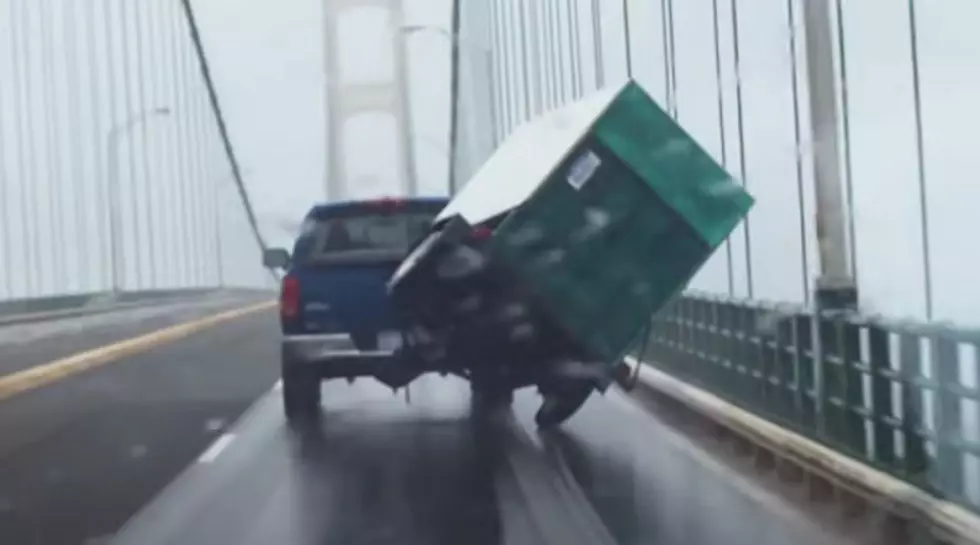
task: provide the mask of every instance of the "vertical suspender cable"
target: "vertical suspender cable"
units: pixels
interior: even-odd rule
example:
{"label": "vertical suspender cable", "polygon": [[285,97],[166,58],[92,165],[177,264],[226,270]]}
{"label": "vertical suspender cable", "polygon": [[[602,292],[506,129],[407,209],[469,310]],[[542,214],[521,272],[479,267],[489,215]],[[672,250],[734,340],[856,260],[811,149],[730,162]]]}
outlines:
{"label": "vertical suspender cable", "polygon": [[[190,28],[191,36],[198,58],[201,72],[206,84],[209,99],[213,114],[217,123],[224,149],[232,170],[233,177],[254,238],[261,251],[263,251],[268,247],[260,231],[254,210],[242,178],[240,165],[229,137],[227,128],[216,91],[214,86],[207,59],[200,37],[200,32],[195,18],[191,0],[181,0]],[[271,275],[276,276],[274,272],[270,270]]]}

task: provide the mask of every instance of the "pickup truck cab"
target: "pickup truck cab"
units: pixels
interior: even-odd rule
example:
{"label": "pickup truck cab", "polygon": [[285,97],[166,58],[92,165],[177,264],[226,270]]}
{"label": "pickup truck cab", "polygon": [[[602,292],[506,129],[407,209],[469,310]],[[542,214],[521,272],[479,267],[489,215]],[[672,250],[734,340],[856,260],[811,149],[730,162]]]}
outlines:
{"label": "pickup truck cab", "polygon": [[434,219],[447,203],[448,198],[413,198],[348,201],[314,206],[307,214],[291,254],[284,249],[268,249],[262,259],[266,267],[284,269],[279,304],[282,339],[281,364],[284,409],[288,419],[313,416],[319,412],[321,380],[383,375],[394,367],[393,354],[403,342],[398,316],[388,299],[387,282],[407,254],[428,233]]}

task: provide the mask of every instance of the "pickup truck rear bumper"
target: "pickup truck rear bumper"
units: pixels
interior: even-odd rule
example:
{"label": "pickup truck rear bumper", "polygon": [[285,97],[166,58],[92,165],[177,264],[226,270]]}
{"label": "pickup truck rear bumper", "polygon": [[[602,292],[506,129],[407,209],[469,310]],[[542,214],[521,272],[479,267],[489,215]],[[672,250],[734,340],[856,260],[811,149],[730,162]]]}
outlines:
{"label": "pickup truck rear bumper", "polygon": [[282,372],[284,383],[307,382],[313,380],[325,380],[342,378],[351,380],[360,377],[371,377],[392,388],[398,388],[406,385],[425,372],[438,371],[398,347],[374,350],[359,350],[347,334],[324,334],[320,335],[285,336],[281,344]]}
{"label": "pickup truck rear bumper", "polygon": [[376,350],[366,351],[358,350],[348,334],[324,334],[322,335],[304,335],[284,337],[281,343],[281,354],[284,373],[297,374],[321,379],[344,378],[354,378],[382,374],[394,365],[398,355],[392,350]]}

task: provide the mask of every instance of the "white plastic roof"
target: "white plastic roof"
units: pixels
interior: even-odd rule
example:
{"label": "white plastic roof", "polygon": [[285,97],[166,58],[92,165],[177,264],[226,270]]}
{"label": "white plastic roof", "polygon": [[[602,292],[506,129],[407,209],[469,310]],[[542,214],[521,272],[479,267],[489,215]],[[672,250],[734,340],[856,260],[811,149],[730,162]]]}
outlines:
{"label": "white plastic roof", "polygon": [[601,115],[626,84],[625,80],[618,84],[605,87],[562,108],[547,112],[515,129],[441,212],[436,221],[458,214],[473,225],[515,207],[527,199]]}

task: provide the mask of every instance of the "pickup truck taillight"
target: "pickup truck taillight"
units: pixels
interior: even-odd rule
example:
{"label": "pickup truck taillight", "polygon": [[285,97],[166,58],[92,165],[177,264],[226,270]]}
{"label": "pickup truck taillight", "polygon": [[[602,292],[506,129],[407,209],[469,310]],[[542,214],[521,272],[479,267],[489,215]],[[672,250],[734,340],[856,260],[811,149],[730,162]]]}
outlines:
{"label": "pickup truck taillight", "polygon": [[299,281],[295,276],[287,275],[283,278],[280,297],[280,313],[283,318],[295,318],[299,315],[300,305],[300,288]]}
{"label": "pickup truck taillight", "polygon": [[405,200],[392,198],[382,198],[371,202],[370,205],[384,213],[391,213],[405,206]]}

